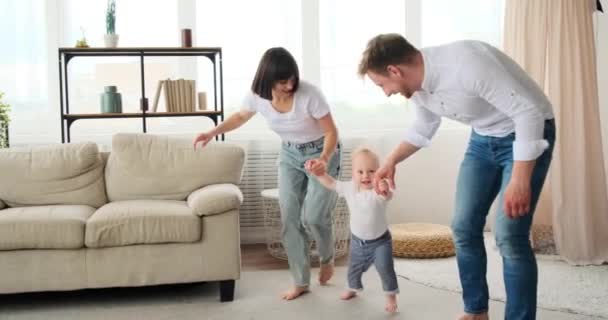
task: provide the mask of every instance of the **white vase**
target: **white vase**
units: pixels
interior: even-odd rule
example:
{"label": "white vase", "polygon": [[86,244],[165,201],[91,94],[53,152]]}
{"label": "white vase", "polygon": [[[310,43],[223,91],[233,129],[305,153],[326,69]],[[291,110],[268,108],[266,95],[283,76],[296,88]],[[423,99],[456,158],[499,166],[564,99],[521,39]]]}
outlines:
{"label": "white vase", "polygon": [[119,37],[119,35],[117,34],[105,34],[104,37],[105,47],[108,48],[116,48],[118,43]]}

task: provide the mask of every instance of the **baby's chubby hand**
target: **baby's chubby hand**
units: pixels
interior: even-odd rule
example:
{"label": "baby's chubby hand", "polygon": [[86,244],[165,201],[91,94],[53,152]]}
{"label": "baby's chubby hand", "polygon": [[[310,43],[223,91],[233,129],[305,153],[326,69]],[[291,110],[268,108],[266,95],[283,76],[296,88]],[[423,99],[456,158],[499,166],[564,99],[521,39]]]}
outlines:
{"label": "baby's chubby hand", "polygon": [[379,182],[379,191],[383,193],[388,191],[389,189],[389,187],[387,181],[384,179]]}
{"label": "baby's chubby hand", "polygon": [[326,164],[325,160],[319,159],[311,159],[306,161],[304,165],[304,169],[316,176],[321,176],[325,174],[326,172]]}
{"label": "baby's chubby hand", "polygon": [[378,184],[379,194],[383,196],[389,196],[391,192],[387,179],[383,179],[378,182]]}

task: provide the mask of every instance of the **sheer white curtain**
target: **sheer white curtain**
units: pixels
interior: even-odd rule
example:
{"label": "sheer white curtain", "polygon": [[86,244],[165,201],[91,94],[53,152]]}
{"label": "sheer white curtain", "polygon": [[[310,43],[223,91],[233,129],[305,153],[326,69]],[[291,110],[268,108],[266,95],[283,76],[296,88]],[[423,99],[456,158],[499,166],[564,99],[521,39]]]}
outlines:
{"label": "sheer white curtain", "polygon": [[15,145],[15,136],[20,137],[32,143],[54,141],[45,137],[51,132],[46,122],[55,120],[59,125],[58,110],[52,109],[50,102],[54,97],[54,91],[50,89],[49,84],[56,68],[56,64],[51,64],[57,54],[49,50],[52,46],[50,34],[55,27],[48,17],[52,12],[55,1],[25,0],[7,0],[2,3],[3,8],[0,12],[0,20],[3,26],[0,30],[0,38],[3,44],[0,54],[0,91],[5,93],[4,100],[12,106],[10,130],[11,144]]}

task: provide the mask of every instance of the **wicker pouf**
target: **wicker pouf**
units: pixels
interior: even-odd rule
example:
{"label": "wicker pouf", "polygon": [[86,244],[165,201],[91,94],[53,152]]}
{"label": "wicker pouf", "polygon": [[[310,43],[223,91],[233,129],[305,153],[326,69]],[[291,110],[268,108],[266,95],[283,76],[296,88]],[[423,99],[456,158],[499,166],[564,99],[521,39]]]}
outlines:
{"label": "wicker pouf", "polygon": [[[287,260],[287,255],[282,243],[282,224],[278,199],[278,189],[268,189],[261,192],[265,211],[265,216],[264,221],[266,229],[266,242],[269,253],[274,257],[281,259]],[[347,255],[350,236],[349,223],[349,213],[345,201],[341,197],[338,201],[332,215],[332,227],[334,239],[334,258],[338,258]],[[316,242],[312,240],[312,236],[309,232],[309,251],[310,257],[314,259],[318,258],[318,253],[316,249]]]}
{"label": "wicker pouf", "polygon": [[448,226],[434,224],[422,223],[407,223],[405,224],[394,224],[389,226],[392,235],[393,249],[393,256],[397,257],[414,258],[432,258],[449,257],[455,255],[455,250],[452,238],[451,230]]}

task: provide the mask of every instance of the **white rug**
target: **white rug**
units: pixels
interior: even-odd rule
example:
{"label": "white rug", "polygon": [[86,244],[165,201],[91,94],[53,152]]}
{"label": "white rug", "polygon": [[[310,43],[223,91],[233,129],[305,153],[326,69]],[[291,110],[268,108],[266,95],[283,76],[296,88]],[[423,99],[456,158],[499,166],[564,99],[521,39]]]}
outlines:
{"label": "white rug", "polygon": [[[399,278],[400,293],[398,297],[400,312],[390,316],[383,311],[384,299],[377,273],[373,268],[364,275],[365,293],[349,302],[338,300],[347,274],[345,267],[338,267],[332,285],[326,287],[312,286],[312,292],[294,301],[287,302],[279,299],[279,294],[292,281],[287,270],[259,271],[244,271],[236,286],[235,301],[228,303],[219,303],[217,283],[157,287],[90,290],[61,293],[47,293],[0,296],[0,319],[5,320],[193,320],[338,320],[363,319],[367,320],[406,319],[440,320],[453,319],[463,311],[460,296],[450,291],[432,288]],[[554,311],[539,310],[538,319],[563,320],[595,320],[599,318]],[[490,319],[504,319],[504,303],[490,301]],[[316,276],[318,268],[312,271]],[[565,296],[569,291],[562,291]]]}
{"label": "white rug", "polygon": [[[574,267],[558,259],[557,256],[537,255],[539,270],[538,305],[541,308],[561,311],[604,318],[608,319],[608,265],[598,266]],[[462,292],[459,280],[457,265],[455,257],[450,258],[425,260],[421,259],[396,259],[395,266],[397,273],[401,276],[412,281],[432,287],[457,292]],[[488,258],[488,268],[487,277],[491,300],[505,301],[505,291],[502,273],[502,261],[492,236],[488,234],[485,241]]]}

